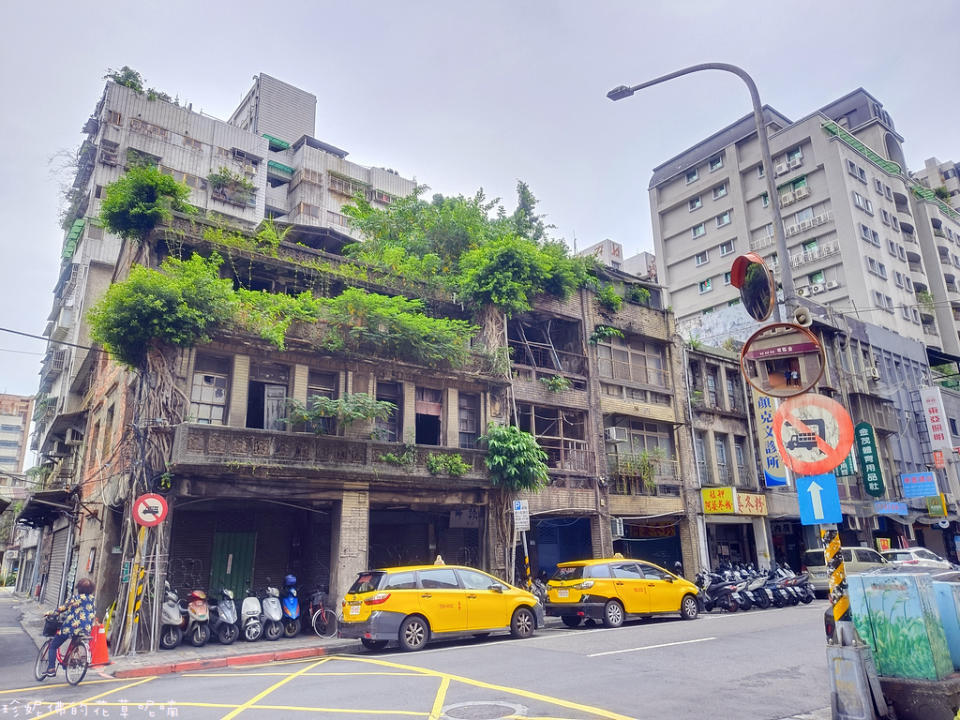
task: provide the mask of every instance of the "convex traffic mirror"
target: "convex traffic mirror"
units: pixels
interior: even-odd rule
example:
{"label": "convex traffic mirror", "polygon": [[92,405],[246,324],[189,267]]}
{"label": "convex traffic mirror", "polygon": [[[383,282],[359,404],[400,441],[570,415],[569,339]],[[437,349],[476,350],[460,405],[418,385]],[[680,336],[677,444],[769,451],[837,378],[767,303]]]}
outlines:
{"label": "convex traffic mirror", "polygon": [[778,398],[792,397],[809,391],[820,379],[825,367],[825,354],[817,338],[807,329],[797,325],[786,323],[775,323],[762,328],[748,339],[741,352],[741,370],[746,380],[760,392]]}
{"label": "convex traffic mirror", "polygon": [[765,264],[762,258],[755,253],[751,252],[737,258],[734,262],[731,269],[731,284],[740,290],[741,301],[744,308],[751,318],[761,322],[767,319],[772,313],[776,297],[776,283],[772,272]]}

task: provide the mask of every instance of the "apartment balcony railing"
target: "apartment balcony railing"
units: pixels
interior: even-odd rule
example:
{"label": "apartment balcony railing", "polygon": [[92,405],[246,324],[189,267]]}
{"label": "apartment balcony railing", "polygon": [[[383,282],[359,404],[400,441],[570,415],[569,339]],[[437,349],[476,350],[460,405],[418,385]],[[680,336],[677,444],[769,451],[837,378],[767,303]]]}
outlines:
{"label": "apartment balcony railing", "polygon": [[546,463],[549,469],[579,474],[596,475],[596,457],[593,451],[587,449],[586,441],[538,437],[537,439],[541,447],[547,456]]}
{"label": "apartment balcony railing", "polygon": [[[355,476],[367,479],[388,479],[407,478],[419,481],[433,477],[426,469],[429,456],[459,454],[470,469],[461,477],[436,476],[438,480],[475,485],[486,485],[487,473],[483,450],[418,445],[408,454],[403,444],[322,435],[184,423],[175,428],[171,465],[173,469],[187,467],[219,475],[239,474],[245,470],[298,478]],[[390,454],[401,460],[391,463]]]}
{"label": "apartment balcony railing", "polygon": [[765,249],[774,245],[775,243],[775,237],[772,233],[759,235],[750,240],[750,249],[756,251]]}
{"label": "apartment balcony railing", "polygon": [[801,222],[785,226],[784,230],[786,237],[791,237],[819,226],[831,222],[833,219],[832,212],[829,211],[824,213],[819,214]]}
{"label": "apartment balcony railing", "polygon": [[673,460],[664,460],[654,463],[654,472],[649,481],[645,481],[642,476],[643,458],[638,454],[615,453],[607,455],[608,472],[611,478],[610,493],[622,495],[662,495],[675,496],[679,494],[681,483],[679,461]]}
{"label": "apartment balcony railing", "polygon": [[528,342],[524,343],[520,342],[511,342],[512,356],[514,360],[513,365],[549,370],[562,373],[571,373],[577,375],[585,375],[587,371],[587,360],[585,356],[577,353],[556,350],[551,344]]}
{"label": "apartment balcony railing", "polygon": [[796,268],[802,265],[810,263],[839,254],[840,250],[839,243],[835,241],[831,241],[820,245],[815,249],[792,255],[790,260],[792,268]]}

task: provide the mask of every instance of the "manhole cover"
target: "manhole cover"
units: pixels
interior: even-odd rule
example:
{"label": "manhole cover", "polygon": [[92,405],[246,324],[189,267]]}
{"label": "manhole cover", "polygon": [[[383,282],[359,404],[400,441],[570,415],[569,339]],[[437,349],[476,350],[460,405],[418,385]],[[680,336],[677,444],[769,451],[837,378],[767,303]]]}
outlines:
{"label": "manhole cover", "polygon": [[451,720],[496,720],[514,715],[526,714],[528,709],[523,706],[501,702],[471,702],[452,705],[444,708],[444,718]]}

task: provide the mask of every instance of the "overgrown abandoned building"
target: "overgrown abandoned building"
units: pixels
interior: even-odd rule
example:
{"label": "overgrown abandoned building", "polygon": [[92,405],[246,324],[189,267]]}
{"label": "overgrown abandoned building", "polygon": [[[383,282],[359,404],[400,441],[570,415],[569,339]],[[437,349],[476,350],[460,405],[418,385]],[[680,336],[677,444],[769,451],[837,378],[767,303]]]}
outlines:
{"label": "overgrown abandoned building", "polygon": [[[185,402],[181,412],[144,413],[137,377],[100,351],[50,344],[57,359],[43,368],[35,443],[43,458],[46,483],[20,515],[21,522],[46,529],[33,571],[42,601],[55,602],[81,574],[94,576],[102,608],[123,594],[130,564],[141,564],[179,589],[232,587],[238,594],[293,572],[304,585],[328,586],[336,597],[364,567],[444,558],[507,573],[512,539],[495,530],[503,522],[478,439],[491,421],[512,422],[533,434],[548,457],[549,485],[529,499],[533,569],[550,572],[557,561],[622,552],[696,570],[695,486],[681,354],[671,313],[663,308],[659,286],[609,269],[602,282],[627,300],[618,310],[601,304],[595,291],[583,288],[565,300],[537,297],[530,312],[488,317],[479,335],[496,338],[495,348],[476,348],[462,367],[404,357],[324,349],[315,326],[294,322],[283,350],[252,331],[219,332],[210,342],[169,354],[170,389]],[[85,313],[110,284],[126,278],[133,261],[157,268],[164,257],[217,251],[227,259],[222,272],[242,288],[289,295],[308,290],[329,298],[352,286],[389,296],[424,299],[427,315],[467,319],[471,314],[454,297],[342,257],[343,246],[359,237],[339,210],[358,191],[380,208],[413,191],[414,184],[391,171],[349,164],[342,151],[312,138],[314,97],[262,74],[228,124],[109,82],[89,123],[66,221],[63,265],[48,333],[52,340],[90,345]],[[104,188],[133,163],[151,163],[191,188],[190,203],[205,211],[206,219],[177,216],[141,243],[122,242],[95,223]],[[290,422],[287,402],[359,393],[396,405],[392,416],[339,427],[331,420],[320,429]],[[159,544],[139,546],[129,520],[134,496],[144,489],[164,491],[172,510]],[[260,248],[251,232],[264,217],[274,218],[291,232],[270,249]],[[152,464],[146,487],[133,488],[131,477],[145,467],[141,437],[163,449],[162,462]],[[451,473],[442,459],[456,456],[464,467]]]}

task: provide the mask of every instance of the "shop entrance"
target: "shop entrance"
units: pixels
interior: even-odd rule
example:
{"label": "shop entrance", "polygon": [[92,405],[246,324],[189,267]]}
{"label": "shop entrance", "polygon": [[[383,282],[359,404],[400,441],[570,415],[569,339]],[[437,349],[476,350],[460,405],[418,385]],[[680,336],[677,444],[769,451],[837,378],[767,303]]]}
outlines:
{"label": "shop entrance", "polygon": [[625,522],[625,537],[614,541],[614,550],[629,558],[646,560],[673,572],[675,563],[682,562],[682,556],[678,524],[681,520],[658,523],[639,524],[634,522]]}
{"label": "shop entrance", "polygon": [[740,523],[706,523],[707,539],[707,544],[711,569],[716,569],[720,563],[757,563],[756,545],[753,530],[752,523],[748,521]]}
{"label": "shop entrance", "polygon": [[433,563],[437,555],[441,555],[446,564],[458,564],[481,568],[483,561],[480,550],[482,511],[475,508],[458,508],[439,511],[425,511],[406,508],[385,508],[370,510],[370,532],[369,565],[374,568]]}
{"label": "shop entrance", "polygon": [[256,541],[256,532],[215,532],[213,539],[213,545],[211,555],[211,569],[209,591],[213,597],[217,597],[221,589],[226,588],[232,590],[235,598],[243,598],[252,581]]}
{"label": "shop entrance", "polygon": [[[593,557],[590,527],[590,519],[585,517],[556,517],[535,522],[533,535],[535,539],[535,545],[531,550],[531,572],[538,577],[543,571],[551,578],[556,571],[556,565],[561,562],[589,559]],[[522,546],[519,551],[521,556],[519,566],[522,572]]]}

